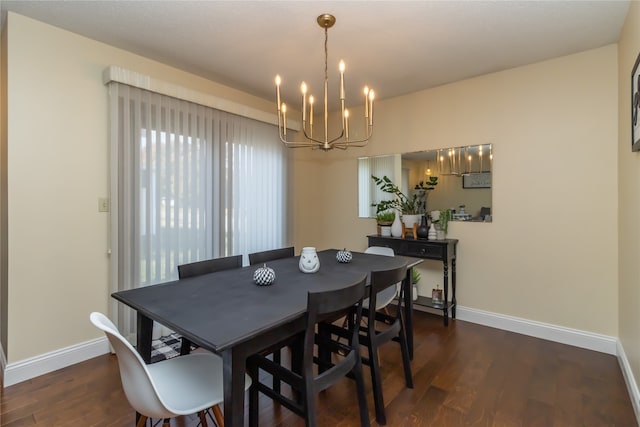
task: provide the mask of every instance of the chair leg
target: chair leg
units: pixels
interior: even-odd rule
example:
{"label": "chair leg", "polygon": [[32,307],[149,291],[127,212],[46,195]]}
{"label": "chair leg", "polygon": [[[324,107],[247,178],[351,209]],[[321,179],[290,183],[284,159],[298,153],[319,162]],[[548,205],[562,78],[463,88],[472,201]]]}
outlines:
{"label": "chair leg", "polygon": [[190,354],[191,348],[191,342],[187,339],[184,337],[182,337],[180,352],[180,355],[186,355]]}
{"label": "chair leg", "polygon": [[216,422],[218,425],[218,427],[224,427],[224,418],[221,410],[218,404],[217,406],[212,407],[213,412]]}
{"label": "chair leg", "polygon": [[399,334],[399,339],[401,348],[401,352],[403,361],[403,366],[404,370],[406,387],[412,389],[413,387],[412,373],[411,372],[410,358],[408,346],[405,331],[402,327]]}
{"label": "chair leg", "polygon": [[382,383],[380,369],[377,346],[375,343],[375,337],[370,337],[369,354],[369,358],[373,392],[374,398],[376,417],[378,424],[382,425],[386,425],[386,419],[382,389]]}
{"label": "chair leg", "polygon": [[251,377],[252,381],[249,391],[249,427],[257,427],[259,419],[259,392],[258,388],[259,382],[259,371],[257,363],[253,358],[249,358],[246,363],[247,374]]}
{"label": "chair leg", "polygon": [[136,425],[136,427],[144,427],[148,418],[147,416],[141,415],[140,416]]}
{"label": "chair leg", "polygon": [[313,389],[311,382],[308,382],[305,387],[305,391],[301,393],[304,395],[305,403],[305,408],[304,415],[306,427],[318,427],[317,419],[316,396],[312,391]]}
{"label": "chair leg", "polygon": [[169,418],[165,418],[163,421],[163,427],[170,427],[170,420]]}
{"label": "chair leg", "polygon": [[[279,365],[281,365],[281,349],[277,349],[279,350],[274,351],[273,356],[272,354],[273,362]],[[273,378],[272,387],[275,392],[280,393],[281,389],[281,382],[275,378],[275,375]]]}
{"label": "chair leg", "polygon": [[208,427],[208,425],[206,419],[206,412],[204,411],[199,411],[198,414],[200,421],[202,427]]}
{"label": "chair leg", "polygon": [[361,424],[362,427],[370,427],[370,423],[368,411],[364,380],[363,379],[362,364],[359,357],[352,371],[355,377],[357,394]]}

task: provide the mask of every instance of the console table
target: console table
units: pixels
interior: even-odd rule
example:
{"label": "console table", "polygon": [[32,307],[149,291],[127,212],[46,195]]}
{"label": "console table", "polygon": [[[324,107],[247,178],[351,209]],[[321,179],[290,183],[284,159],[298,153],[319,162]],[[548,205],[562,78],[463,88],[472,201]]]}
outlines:
{"label": "console table", "polygon": [[[413,304],[429,307],[443,311],[444,325],[448,327],[448,321],[449,311],[451,311],[451,317],[455,319],[456,297],[456,251],[457,239],[434,240],[418,239],[406,239],[394,237],[385,237],[377,235],[371,235],[366,237],[368,238],[368,246],[380,246],[392,248],[395,254],[420,258],[439,260],[443,261],[443,291],[444,297],[442,302],[434,302],[432,298],[428,297],[420,296]],[[449,299],[448,284],[449,284],[448,277],[449,265],[451,265],[451,299]]]}

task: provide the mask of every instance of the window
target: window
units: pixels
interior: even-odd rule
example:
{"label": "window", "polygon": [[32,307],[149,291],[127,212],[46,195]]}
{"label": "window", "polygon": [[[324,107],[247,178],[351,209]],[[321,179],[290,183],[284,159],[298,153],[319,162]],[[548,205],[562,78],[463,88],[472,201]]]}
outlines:
{"label": "window", "polygon": [[[123,290],[177,279],[177,265],[209,258],[241,254],[288,245],[286,208],[287,150],[279,141],[276,128],[272,125],[112,81],[109,85],[111,98],[112,234],[113,290]],[[132,335],[135,325],[135,314],[118,304],[114,306],[119,326]]]}

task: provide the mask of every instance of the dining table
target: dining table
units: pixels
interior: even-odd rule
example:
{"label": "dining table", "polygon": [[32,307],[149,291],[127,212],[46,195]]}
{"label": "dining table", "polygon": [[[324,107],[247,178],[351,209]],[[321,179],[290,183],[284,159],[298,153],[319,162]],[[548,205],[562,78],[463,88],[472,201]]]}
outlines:
{"label": "dining table", "polygon": [[340,263],[336,258],[338,250],[330,249],[317,252],[320,263],[319,271],[311,274],[301,272],[299,265],[300,255],[267,262],[266,266],[274,270],[275,280],[270,286],[258,286],[253,282],[254,271],[263,265],[247,266],[113,293],[112,297],[135,310],[137,318],[137,349],[144,361],[150,364],[153,321],[157,322],[173,330],[202,348],[220,355],[223,361],[224,421],[227,427],[244,426],[245,384],[246,361],[249,356],[262,352],[276,344],[284,341],[303,331],[308,292],[315,292],[343,287],[354,283],[372,272],[407,266],[407,274],[403,284],[403,316],[411,354],[413,353],[413,327],[411,269],[423,260],[417,258],[398,256],[392,257],[354,252],[350,263]]}

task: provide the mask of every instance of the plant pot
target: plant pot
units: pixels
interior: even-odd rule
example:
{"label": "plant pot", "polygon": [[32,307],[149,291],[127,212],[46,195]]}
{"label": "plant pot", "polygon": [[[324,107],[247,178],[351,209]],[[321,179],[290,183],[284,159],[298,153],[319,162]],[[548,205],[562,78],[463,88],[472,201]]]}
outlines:
{"label": "plant pot", "polygon": [[419,224],[421,216],[422,215],[416,214],[405,214],[402,216],[402,220],[406,228],[413,228],[414,224]]}
{"label": "plant pot", "polygon": [[391,226],[380,226],[380,236],[389,237],[391,236]]}

